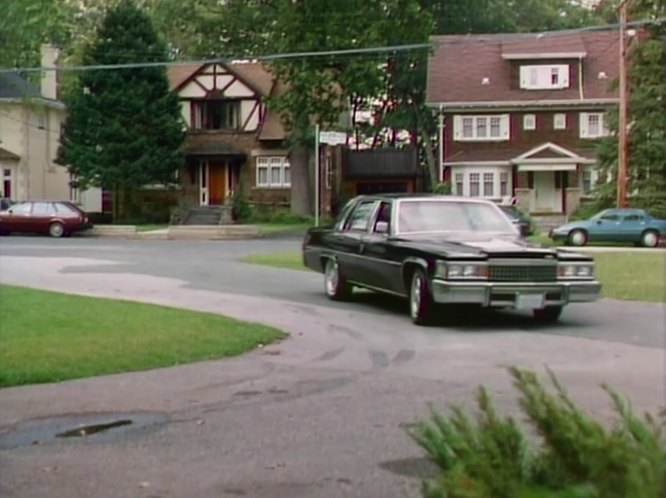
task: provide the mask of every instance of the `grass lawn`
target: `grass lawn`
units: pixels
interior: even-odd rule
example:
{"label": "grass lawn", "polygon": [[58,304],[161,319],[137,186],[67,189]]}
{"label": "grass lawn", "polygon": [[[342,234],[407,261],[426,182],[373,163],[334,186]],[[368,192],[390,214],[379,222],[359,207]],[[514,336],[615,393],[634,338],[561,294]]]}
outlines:
{"label": "grass lawn", "polygon": [[51,382],[102,375],[151,369],[239,355],[261,345],[285,338],[286,334],[270,327],[243,322],[217,315],[131,302],[76,296],[2,285],[0,291],[0,387]]}
{"label": "grass lawn", "polygon": [[[664,302],[665,296],[666,255],[657,253],[629,252],[593,253],[597,269],[597,275],[603,286],[603,296],[616,299],[658,302]],[[251,255],[243,259],[243,262],[296,270],[309,270],[303,266],[301,252],[289,252],[287,253],[259,254]]]}
{"label": "grass lawn", "polygon": [[294,232],[304,231],[314,225],[311,223],[259,223],[255,225],[259,228],[261,235],[268,235],[277,233]]}

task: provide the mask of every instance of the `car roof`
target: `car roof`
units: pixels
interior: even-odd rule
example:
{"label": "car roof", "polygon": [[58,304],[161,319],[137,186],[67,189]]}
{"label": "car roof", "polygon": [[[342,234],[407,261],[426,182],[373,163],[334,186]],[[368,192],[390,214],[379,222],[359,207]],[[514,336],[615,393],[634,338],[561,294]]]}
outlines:
{"label": "car roof", "polygon": [[474,203],[489,203],[496,204],[493,202],[485,199],[477,198],[470,198],[458,196],[430,193],[381,193],[377,194],[365,194],[356,196],[355,199],[375,199],[391,201],[400,200],[425,200],[432,199],[444,201],[469,202]]}

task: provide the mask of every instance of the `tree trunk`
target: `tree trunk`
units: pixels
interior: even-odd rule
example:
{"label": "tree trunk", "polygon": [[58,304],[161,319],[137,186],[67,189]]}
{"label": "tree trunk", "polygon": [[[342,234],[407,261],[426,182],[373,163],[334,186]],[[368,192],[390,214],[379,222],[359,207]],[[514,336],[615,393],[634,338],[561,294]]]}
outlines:
{"label": "tree trunk", "polygon": [[422,133],[426,161],[428,168],[431,190],[435,191],[435,189],[442,179],[439,178],[439,174],[436,160],[435,159],[432,140],[430,135],[425,129]]}
{"label": "tree trunk", "polygon": [[290,204],[291,212],[298,215],[309,216],[314,214],[314,206],[313,169],[310,164],[309,159],[311,155],[314,160],[314,154],[310,154],[306,145],[300,144],[294,144],[291,149],[290,156],[291,180],[291,200]]}

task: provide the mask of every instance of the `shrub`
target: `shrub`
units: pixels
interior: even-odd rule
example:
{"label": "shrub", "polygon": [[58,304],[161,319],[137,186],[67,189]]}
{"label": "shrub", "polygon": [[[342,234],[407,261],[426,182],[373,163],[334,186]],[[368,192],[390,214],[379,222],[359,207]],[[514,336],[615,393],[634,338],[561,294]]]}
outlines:
{"label": "shrub", "polygon": [[438,183],[433,190],[433,193],[440,195],[451,195],[452,191],[452,184],[449,182],[444,182],[442,183]]}
{"label": "shrub", "polygon": [[421,422],[410,434],[442,471],[436,478],[424,482],[423,495],[427,498],[663,498],[666,463],[662,426],[655,417],[649,415],[639,418],[633,412],[628,402],[608,386],[602,386],[609,394],[619,419],[615,427],[608,429],[585,414],[574,403],[551,371],[550,376],[555,388],[555,394],[548,393],[533,372],[510,368],[514,385],[521,394],[520,407],[535,430],[541,444],[531,444],[525,432],[511,417],[499,418],[489,393],[481,386],[477,398],[479,413],[476,423],[459,407],[453,407],[451,416],[445,416],[432,409],[430,422]]}
{"label": "shrub", "polygon": [[244,181],[240,181],[237,186],[232,198],[232,217],[235,222],[246,222],[251,220],[253,216],[253,211],[246,194]]}

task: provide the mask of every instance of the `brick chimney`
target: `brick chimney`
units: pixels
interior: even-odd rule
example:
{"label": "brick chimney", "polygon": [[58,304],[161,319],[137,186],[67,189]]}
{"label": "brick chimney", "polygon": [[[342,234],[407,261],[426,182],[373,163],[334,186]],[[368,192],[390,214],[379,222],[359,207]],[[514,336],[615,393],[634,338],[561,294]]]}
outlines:
{"label": "brick chimney", "polygon": [[[53,70],[46,71],[42,71],[41,82],[41,93],[43,98],[54,100],[58,100],[58,81],[57,72]],[[59,51],[54,45],[44,44],[41,47],[41,67],[46,68],[52,68],[56,67],[59,56]]]}

